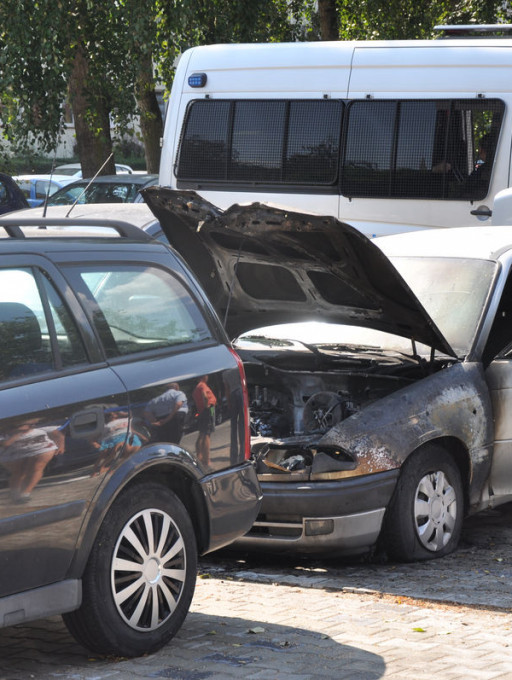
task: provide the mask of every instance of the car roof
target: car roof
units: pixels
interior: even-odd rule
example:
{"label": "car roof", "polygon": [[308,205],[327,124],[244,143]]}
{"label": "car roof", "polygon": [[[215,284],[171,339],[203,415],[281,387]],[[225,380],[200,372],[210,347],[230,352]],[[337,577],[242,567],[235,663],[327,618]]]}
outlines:
{"label": "car roof", "polygon": [[157,243],[163,245],[159,240],[153,238],[152,234],[142,229],[131,221],[120,220],[119,215],[96,215],[69,217],[56,216],[55,210],[43,217],[43,209],[29,209],[31,210],[16,211],[9,214],[0,216],[0,248],[3,254],[26,249],[37,252],[59,249],[69,250],[70,239],[80,239],[80,251],[88,247],[96,247],[101,241],[101,249],[108,242],[114,242],[118,251],[121,237],[123,249],[129,245]]}
{"label": "car roof", "polygon": [[69,183],[74,180],[72,180],[69,175],[51,174],[25,174],[21,175],[12,176],[14,180],[20,180],[27,181],[32,180],[36,181],[41,180],[52,180],[58,182],[64,182]]}
{"label": "car roof", "polygon": [[503,254],[512,249],[512,226],[495,226],[489,227],[476,226],[469,227],[434,229],[427,229],[415,232],[409,232],[378,238],[373,241],[388,257],[399,256],[451,257],[498,260]]}
{"label": "car roof", "polygon": [[[120,184],[124,183],[133,184],[138,184],[143,185],[149,182],[158,180],[158,174],[141,174],[119,173],[121,174],[109,175],[100,175],[93,180],[94,183],[116,183]],[[92,178],[83,178],[75,181],[73,184],[85,185],[90,182]]]}
{"label": "car roof", "polygon": [[[70,222],[78,218],[118,220],[132,224],[142,229],[146,229],[151,224],[159,222],[148,206],[144,203],[97,203],[95,204],[76,204],[70,213],[71,205],[52,206],[48,206],[46,210],[46,217],[50,219],[53,218],[66,218],[70,212],[69,218]],[[44,207],[40,207],[17,211],[16,216],[23,218],[42,217],[44,213]]]}

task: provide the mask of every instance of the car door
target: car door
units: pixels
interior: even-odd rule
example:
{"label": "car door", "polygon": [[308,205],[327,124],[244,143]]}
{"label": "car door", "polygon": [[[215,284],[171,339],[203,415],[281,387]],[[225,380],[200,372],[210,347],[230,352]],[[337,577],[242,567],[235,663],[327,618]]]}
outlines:
{"label": "car door", "polygon": [[[203,473],[210,472],[244,461],[242,410],[235,412],[235,394],[230,401],[227,386],[230,371],[235,370],[240,381],[236,362],[228,347],[217,339],[205,312],[204,302],[192,292],[190,284],[181,273],[152,262],[111,262],[94,265],[74,265],[66,269],[66,274],[81,293],[104,346],[110,364],[127,387],[131,406],[131,435],[142,441],[164,442],[179,445],[197,458]],[[179,406],[180,415],[171,413],[175,404]],[[171,262],[170,254],[166,253],[165,262]]]}
{"label": "car door", "polygon": [[486,377],[490,390],[494,419],[494,447],[492,467],[490,481],[493,495],[498,496],[503,500],[507,497],[512,498],[512,419],[509,415],[512,411],[512,345],[507,350],[494,359],[486,370]]}
{"label": "car door", "polygon": [[512,497],[512,420],[510,416],[512,407],[512,275],[509,270],[500,298],[483,354],[484,365],[486,365],[485,375],[489,390],[492,404],[494,425],[494,443],[490,483],[492,494],[502,502]]}
{"label": "car door", "polygon": [[103,431],[110,414],[125,411],[127,397],[121,381],[106,364],[92,342],[92,336],[80,307],[59,273],[46,258],[35,256],[9,257],[10,265],[0,268],[0,597],[65,579],[85,512],[105,474],[99,468]]}

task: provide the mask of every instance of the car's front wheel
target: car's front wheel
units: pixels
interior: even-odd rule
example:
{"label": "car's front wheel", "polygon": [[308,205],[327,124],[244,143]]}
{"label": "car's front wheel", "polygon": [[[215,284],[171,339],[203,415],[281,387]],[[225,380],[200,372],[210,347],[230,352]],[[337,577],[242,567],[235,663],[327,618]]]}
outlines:
{"label": "car's front wheel", "polygon": [[83,579],[83,602],[79,609],[63,616],[70,631],[76,639],[93,652],[102,655],[135,656],[156,651],[171,639],[179,629],[188,611],[194,591],[197,569],[197,553],[193,527],[187,512],[175,494],[159,484],[141,484],[125,491],[116,501],[105,518],[92,549]]}
{"label": "car's front wheel", "polygon": [[428,446],[412,455],[404,464],[394,495],[386,514],[384,533],[384,548],[390,558],[405,561],[425,560],[447,555],[455,549],[459,541],[464,513],[464,502],[461,475],[459,469],[449,454],[439,447]]}

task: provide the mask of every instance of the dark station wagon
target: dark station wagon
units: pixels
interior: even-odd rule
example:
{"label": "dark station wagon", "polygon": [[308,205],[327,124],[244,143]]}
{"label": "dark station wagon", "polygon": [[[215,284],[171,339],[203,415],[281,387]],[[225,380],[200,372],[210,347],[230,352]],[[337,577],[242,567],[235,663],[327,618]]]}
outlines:
{"label": "dark station wagon", "polygon": [[243,365],[231,347],[213,309],[185,263],[169,248],[128,223],[86,219],[18,218],[11,216],[0,219],[0,360],[0,626],[6,626],[60,613],[74,636],[95,654],[138,655],[158,649],[177,632],[189,609],[197,574],[197,556],[223,546],[250,530],[262,498],[253,464],[249,460],[247,396]]}

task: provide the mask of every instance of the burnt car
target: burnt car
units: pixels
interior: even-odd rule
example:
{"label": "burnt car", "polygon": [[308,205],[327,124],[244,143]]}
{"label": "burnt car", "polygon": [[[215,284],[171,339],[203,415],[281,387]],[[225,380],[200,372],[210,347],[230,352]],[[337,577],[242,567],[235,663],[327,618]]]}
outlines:
{"label": "burnt car", "polygon": [[[512,227],[431,230],[370,241],[357,230],[332,218],[292,212],[264,205],[234,206],[223,212],[195,194],[154,187],[144,193],[172,245],[181,253],[199,278],[244,360],[250,395],[253,453],[263,492],[261,511],[251,530],[235,543],[240,548],[270,551],[357,555],[382,547],[391,559],[420,560],[446,555],[457,547],[464,516],[512,500],[512,420],[507,416],[512,404]],[[293,327],[261,331],[261,327],[309,321],[323,321],[324,336],[309,341]]]}

